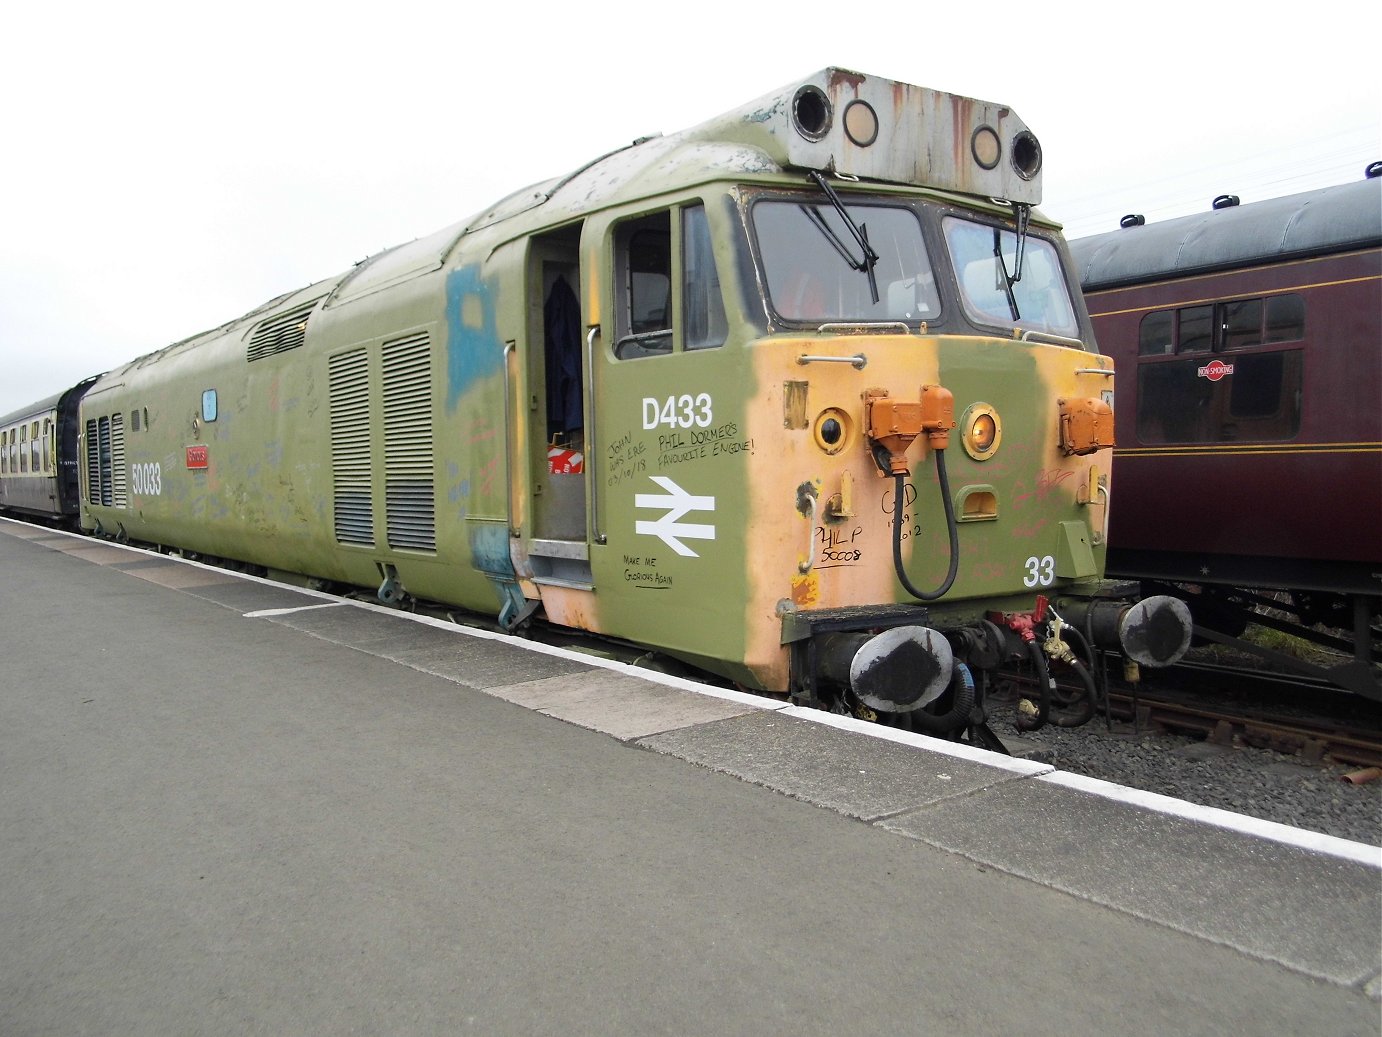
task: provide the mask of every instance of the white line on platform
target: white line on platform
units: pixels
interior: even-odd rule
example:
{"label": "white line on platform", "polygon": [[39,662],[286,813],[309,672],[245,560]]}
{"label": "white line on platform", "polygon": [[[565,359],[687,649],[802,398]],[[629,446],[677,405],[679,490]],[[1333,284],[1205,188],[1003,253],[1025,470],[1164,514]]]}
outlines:
{"label": "white line on platform", "polygon": [[244,613],[244,618],[271,618],[308,611],[339,607],[348,603],[344,601],[332,601],[310,605],[260,610]]}
{"label": "white line on platform", "polygon": [[1382,848],[1329,835],[1314,832],[1218,808],[1206,806],[1069,772],[1054,771],[1049,774],[1038,776],[1038,780],[1157,812],[1237,832],[1382,869]]}

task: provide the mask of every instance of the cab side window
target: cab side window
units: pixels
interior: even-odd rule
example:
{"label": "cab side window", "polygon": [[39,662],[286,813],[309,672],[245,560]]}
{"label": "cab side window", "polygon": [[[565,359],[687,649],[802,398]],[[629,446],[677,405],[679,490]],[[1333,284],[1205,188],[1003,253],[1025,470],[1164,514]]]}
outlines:
{"label": "cab side window", "polygon": [[673,343],[671,312],[671,229],[669,212],[663,212],[623,224],[616,233],[616,261],[618,304],[616,311],[616,354],[621,358],[633,358],[672,352]]}
{"label": "cab side window", "polygon": [[644,216],[621,224],[615,231],[615,355],[621,359],[633,359],[715,347],[724,344],[728,328],[713,250],[711,233],[703,205],[697,203]]}
{"label": "cab side window", "polygon": [[689,350],[717,347],[724,343],[728,331],[719,276],[714,257],[710,230],[703,204],[682,209],[682,291],[685,348]]}

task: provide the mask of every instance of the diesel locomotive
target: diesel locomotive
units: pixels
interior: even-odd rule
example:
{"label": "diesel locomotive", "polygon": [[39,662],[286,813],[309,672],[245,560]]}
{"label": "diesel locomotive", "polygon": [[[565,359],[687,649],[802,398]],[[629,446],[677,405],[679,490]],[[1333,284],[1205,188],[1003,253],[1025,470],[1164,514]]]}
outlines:
{"label": "diesel locomotive", "polygon": [[[1071,243],[1100,346],[1120,368],[1114,461],[1120,495],[1110,523],[1108,569],[1188,600],[1201,633],[1375,699],[1382,699],[1377,662],[1382,661],[1375,625],[1382,613],[1382,183],[1377,162],[1360,181],[1248,204],[1231,195],[1219,196],[1206,212],[1151,225],[1131,214],[1119,229]],[[1331,663],[1307,662],[1240,638],[1249,622],[1280,629],[1345,653]]]}
{"label": "diesel locomotive", "polygon": [[387,603],[419,598],[489,614],[514,631],[535,620],[636,644],[750,688],[927,731],[979,734],[984,677],[1010,657],[1081,662],[1072,644],[1114,645],[1146,666],[1172,663],[1189,645],[1189,613],[1173,597],[1134,598],[1103,581],[1113,440],[1113,363],[1099,354],[1059,228],[1039,215],[1043,157],[1037,137],[1007,107],[831,67],[677,135],[641,139],[564,175],[519,191],[462,223],[385,252],[212,330],[137,359],[81,388],[76,451],[82,529],[253,565],[271,574],[372,588]]}

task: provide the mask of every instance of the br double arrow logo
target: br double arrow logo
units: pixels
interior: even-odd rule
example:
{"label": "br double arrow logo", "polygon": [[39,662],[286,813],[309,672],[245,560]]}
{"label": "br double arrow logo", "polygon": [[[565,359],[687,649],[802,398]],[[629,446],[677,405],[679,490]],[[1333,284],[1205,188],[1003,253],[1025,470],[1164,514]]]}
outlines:
{"label": "br double arrow logo", "polygon": [[696,523],[684,523],[679,520],[690,511],[715,511],[715,497],[690,494],[671,479],[660,476],[649,476],[650,479],[665,490],[664,494],[635,494],[635,508],[667,508],[666,513],[656,520],[636,520],[636,533],[659,537],[680,556],[699,557],[696,552],[681,542],[681,538],[715,540],[715,525]]}

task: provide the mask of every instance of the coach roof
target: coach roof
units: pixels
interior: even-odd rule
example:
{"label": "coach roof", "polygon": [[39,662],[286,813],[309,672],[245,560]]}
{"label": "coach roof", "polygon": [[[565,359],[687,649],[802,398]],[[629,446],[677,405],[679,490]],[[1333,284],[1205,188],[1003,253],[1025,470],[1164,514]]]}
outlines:
{"label": "coach roof", "polygon": [[1382,245],[1382,182],[1370,179],[1250,204],[1227,207],[1150,225],[1128,227],[1070,242],[1083,290],[1090,291],[1226,268],[1257,265],[1283,259]]}

